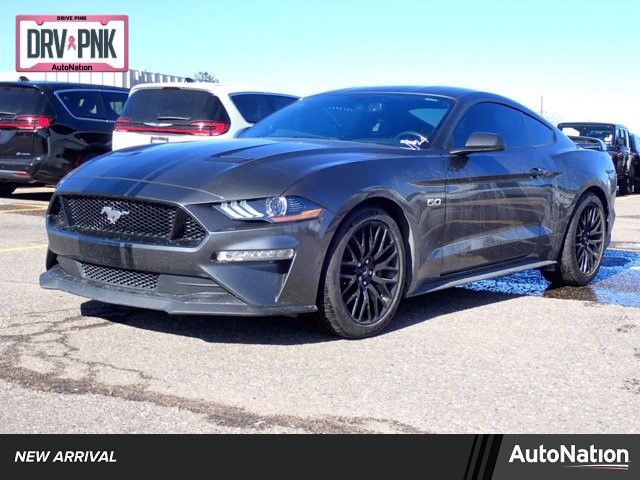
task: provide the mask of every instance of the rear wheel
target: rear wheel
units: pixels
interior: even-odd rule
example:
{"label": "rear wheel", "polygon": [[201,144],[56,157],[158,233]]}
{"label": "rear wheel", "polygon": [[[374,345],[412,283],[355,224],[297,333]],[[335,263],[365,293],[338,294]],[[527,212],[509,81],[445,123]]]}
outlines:
{"label": "rear wheel", "polygon": [[17,185],[12,183],[6,183],[2,182],[4,183],[0,183],[0,196],[7,196],[13,193],[14,191],[17,187]]}
{"label": "rear wheel", "polygon": [[328,262],[322,279],[319,303],[319,318],[334,334],[351,339],[365,338],[377,334],[391,321],[401,300],[404,288],[406,262],[403,238],[395,221],[382,209],[375,207],[358,208],[351,214],[337,232],[333,244],[328,253]]}
{"label": "rear wheel", "polygon": [[632,181],[631,177],[627,171],[622,178],[620,183],[619,186],[619,194],[620,196],[624,196],[630,194],[632,190]]}
{"label": "rear wheel", "polygon": [[630,176],[633,189],[633,193],[638,194],[640,194],[640,171],[638,171],[639,166],[637,165],[633,165],[633,167]]}
{"label": "rear wheel", "polygon": [[556,286],[585,286],[593,280],[599,271],[604,253],[606,232],[606,220],[603,205],[599,198],[594,193],[586,193],[580,200],[575,210],[567,231],[558,264],[554,269],[542,270],[542,275]]}

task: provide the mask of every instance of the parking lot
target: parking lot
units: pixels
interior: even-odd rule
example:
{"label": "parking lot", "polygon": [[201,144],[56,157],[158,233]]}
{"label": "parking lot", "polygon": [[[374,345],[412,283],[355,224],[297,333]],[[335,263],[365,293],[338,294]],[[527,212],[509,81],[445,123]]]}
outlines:
{"label": "parking lot", "polygon": [[284,317],[262,318],[184,317],[103,304],[60,292],[40,290],[37,277],[44,267],[46,237],[43,226],[45,208],[51,190],[20,189],[10,197],[0,198],[0,284],[2,299],[0,318],[0,404],[0,429],[3,433],[256,432],[554,432],[558,433],[637,432],[640,424],[640,195],[618,198],[613,243],[597,281],[588,288],[550,290],[536,271],[405,300],[392,326],[378,337],[357,341],[339,340],[324,333],[309,320]]}

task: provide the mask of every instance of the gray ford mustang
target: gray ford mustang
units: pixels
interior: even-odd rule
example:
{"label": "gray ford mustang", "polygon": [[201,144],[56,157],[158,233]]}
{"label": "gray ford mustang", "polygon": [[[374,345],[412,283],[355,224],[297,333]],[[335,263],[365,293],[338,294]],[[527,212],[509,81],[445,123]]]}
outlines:
{"label": "gray ford mustang", "polygon": [[47,216],[49,248],[41,285],[109,303],[156,309],[178,314],[259,315],[314,313],[333,333],[350,339],[375,335],[391,321],[402,298],[536,267],[555,285],[586,285],[597,275],[613,224],[616,175],[608,153],[582,149],[541,117],[511,100],[493,94],[443,87],[380,87],[341,90],[308,97],[272,115],[231,141],[172,143],[131,148],[98,157],[73,172],[60,183],[52,199]]}

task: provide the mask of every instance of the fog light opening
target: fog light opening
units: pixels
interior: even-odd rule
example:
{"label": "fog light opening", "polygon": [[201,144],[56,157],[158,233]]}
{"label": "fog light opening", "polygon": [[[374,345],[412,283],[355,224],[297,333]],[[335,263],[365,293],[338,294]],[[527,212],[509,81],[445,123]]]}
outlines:
{"label": "fog light opening", "polygon": [[233,262],[248,262],[265,261],[288,260],[292,259],[295,253],[295,249],[273,249],[269,250],[239,250],[221,251],[216,254],[215,257],[218,262],[230,263]]}

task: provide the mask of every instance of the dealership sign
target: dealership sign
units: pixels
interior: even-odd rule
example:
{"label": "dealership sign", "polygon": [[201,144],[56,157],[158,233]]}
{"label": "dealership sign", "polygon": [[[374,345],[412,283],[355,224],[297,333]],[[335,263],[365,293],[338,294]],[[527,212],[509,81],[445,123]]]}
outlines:
{"label": "dealership sign", "polygon": [[16,71],[25,72],[31,71],[48,72],[70,71],[75,72],[123,72],[128,70],[128,15],[88,15],[84,16],[70,15],[17,15],[16,20]]}

